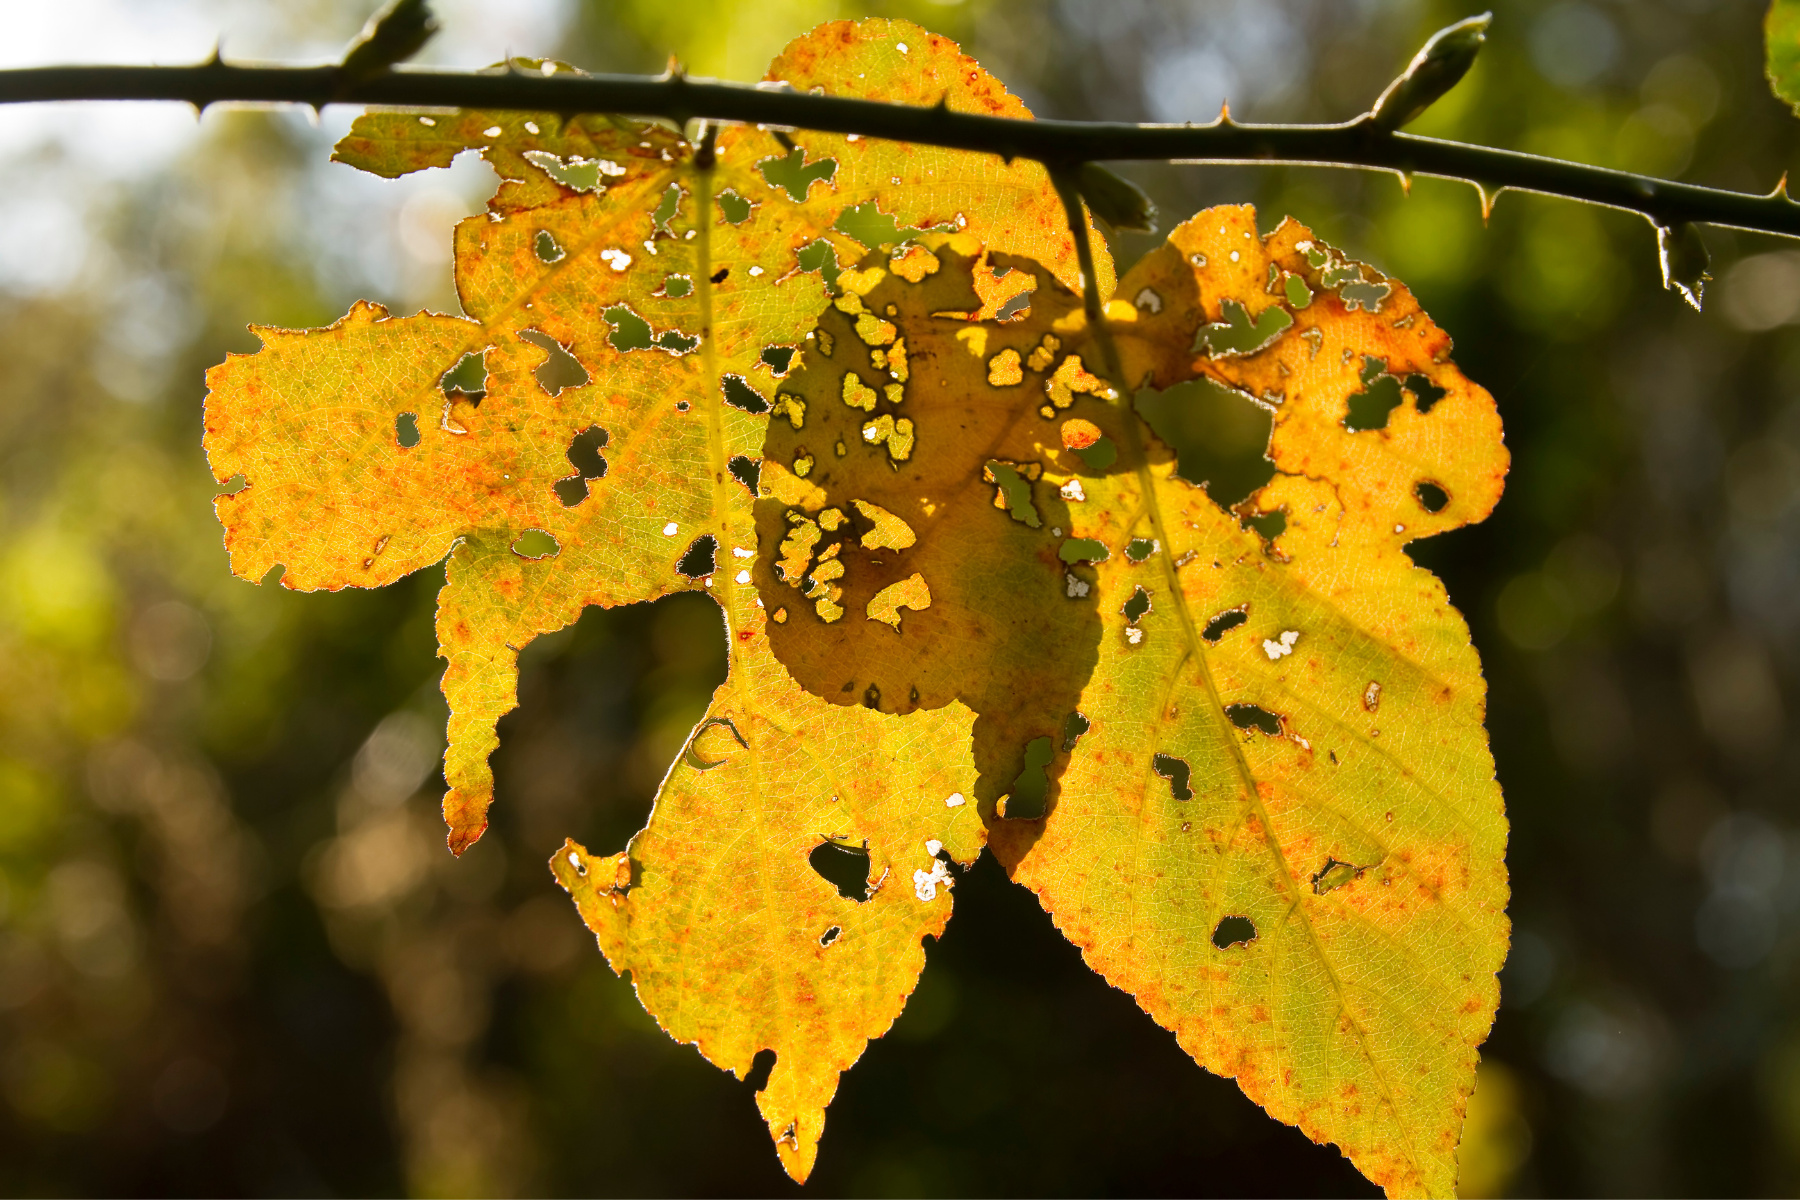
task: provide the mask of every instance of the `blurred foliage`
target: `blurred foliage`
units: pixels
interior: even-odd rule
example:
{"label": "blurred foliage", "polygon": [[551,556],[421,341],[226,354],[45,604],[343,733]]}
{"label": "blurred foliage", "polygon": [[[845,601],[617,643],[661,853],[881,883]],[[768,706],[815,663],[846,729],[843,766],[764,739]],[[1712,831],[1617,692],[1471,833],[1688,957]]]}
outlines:
{"label": "blurred foliage", "polygon": [[[598,848],[622,845],[724,666],[715,619],[699,596],[587,616],[527,653],[520,710],[503,724],[494,830],[460,863],[444,854],[432,765],[443,716],[430,630],[436,572],[380,592],[306,596],[230,579],[199,449],[203,368],[252,345],[245,323],[326,324],[358,297],[448,309],[448,228],[490,185],[457,168],[427,189],[336,192],[324,134],[294,115],[219,112],[183,160],[131,182],[81,181],[47,157],[8,160],[39,205],[79,205],[89,250],[67,285],[0,289],[0,1189],[13,1193],[778,1193],[785,1188],[747,1088],[662,1036],[599,958],[542,864],[566,832]],[[1515,944],[1462,1155],[1468,1194],[1789,1194],[1800,1188],[1800,659],[1800,252],[1777,240],[1707,229],[1717,277],[1702,316],[1660,288],[1652,232],[1639,219],[1508,194],[1485,224],[1467,186],[1325,170],[1126,166],[1167,215],[1250,198],[1270,224],[1290,211],[1349,252],[1401,275],[1458,343],[1457,363],[1499,397],[1515,462],[1506,500],[1487,524],[1415,547],[1469,617],[1491,681],[1490,724],[1513,825]],[[1366,1187],[1336,1152],[1275,1125],[1083,966],[1034,903],[988,864],[972,872],[912,1005],[844,1082],[813,1186],[827,1193],[1354,1193]],[[1758,0],[1521,0],[1503,5],[1474,71],[1412,129],[1763,192],[1800,160],[1800,127],[1763,81]],[[954,37],[1045,116],[1210,120],[1224,95],[1244,119],[1340,119],[1365,109],[1428,33],[1467,12],[1433,0],[966,1],[880,5]],[[659,70],[672,50],[696,72],[754,77],[780,43],[815,20],[879,7],[822,0],[589,0],[560,47],[531,47],[595,69]],[[366,12],[319,0],[314,16],[353,31]],[[1155,241],[1123,234],[1122,266]]]}

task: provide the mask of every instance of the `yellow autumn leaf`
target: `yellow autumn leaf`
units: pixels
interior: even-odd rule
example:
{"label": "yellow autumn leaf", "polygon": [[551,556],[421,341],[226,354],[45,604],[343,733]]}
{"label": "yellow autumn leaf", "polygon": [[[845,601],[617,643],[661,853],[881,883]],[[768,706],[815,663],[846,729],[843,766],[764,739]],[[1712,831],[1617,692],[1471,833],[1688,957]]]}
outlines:
{"label": "yellow autumn leaf", "polygon": [[[1452,1192],[1461,1115],[1495,1006],[1506,941],[1505,824],[1482,725],[1483,683],[1467,629],[1435,578],[1406,558],[1407,541],[1483,518],[1497,501],[1507,462],[1493,401],[1448,363],[1448,343],[1401,285],[1347,261],[1290,221],[1264,240],[1247,207],[1202,212],[1131,272],[1107,313],[1112,350],[1088,326],[1080,299],[1035,263],[993,256],[993,263],[1033,278],[1030,309],[1013,321],[969,319],[980,249],[964,238],[924,239],[937,268],[915,279],[865,263],[859,300],[826,308],[799,373],[787,385],[807,406],[804,426],[772,419],[764,451],[771,463],[814,456],[805,499],[771,495],[759,505],[762,600],[785,615],[770,644],[798,681],[823,700],[909,712],[957,701],[975,710],[976,793],[1002,863],[1037,894],[1094,967],[1136,997],[1206,1067],[1232,1077],[1272,1114],[1342,1148],[1366,1174],[1398,1194]],[[1274,477],[1245,507],[1286,519],[1272,543],[1175,472],[1176,458],[1093,370],[1113,356],[1118,377],[1154,389],[1206,377],[1272,408]],[[912,375],[889,414],[843,402],[845,377],[879,384],[878,355],[903,341]],[[930,588],[931,607],[887,626],[853,618],[896,581],[914,576]],[[866,499],[899,516],[917,536],[905,549],[871,548],[851,509]],[[856,432],[900,411],[914,421],[915,451],[903,460]],[[860,311],[880,312],[893,329],[854,331]]]}

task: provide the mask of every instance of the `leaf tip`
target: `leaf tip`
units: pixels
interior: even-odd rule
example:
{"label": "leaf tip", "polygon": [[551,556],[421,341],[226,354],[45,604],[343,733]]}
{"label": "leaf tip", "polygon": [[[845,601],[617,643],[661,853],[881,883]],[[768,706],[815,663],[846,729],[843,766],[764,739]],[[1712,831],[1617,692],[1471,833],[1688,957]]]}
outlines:
{"label": "leaf tip", "polygon": [[1710,256],[1696,227],[1690,222],[1681,222],[1672,226],[1657,224],[1659,256],[1665,288],[1678,292],[1697,311],[1701,311],[1704,287],[1712,278],[1708,270]]}

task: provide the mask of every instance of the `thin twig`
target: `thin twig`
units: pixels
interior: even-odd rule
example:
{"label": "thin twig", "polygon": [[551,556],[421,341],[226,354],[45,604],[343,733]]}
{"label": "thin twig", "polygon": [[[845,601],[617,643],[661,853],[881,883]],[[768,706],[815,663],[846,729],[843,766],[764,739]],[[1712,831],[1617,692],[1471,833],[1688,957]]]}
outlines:
{"label": "thin twig", "polygon": [[216,61],[189,67],[83,66],[0,70],[0,103],[93,100],[182,101],[203,108],[219,102],[303,104],[317,108],[330,104],[621,114],[669,119],[679,124],[698,118],[882,138],[1036,160],[1058,170],[1090,161],[1279,164],[1371,169],[1465,181],[1482,189],[1485,210],[1501,190],[1530,191],[1639,213],[1661,227],[1697,222],[1800,238],[1800,206],[1788,199],[1784,179],[1770,194],[1759,197],[1500,149],[1381,130],[1366,118],[1338,125],[1247,125],[1222,117],[1210,125],[1168,125],[1009,119],[925,107],[794,92],[790,89],[695,80],[680,74],[651,77],[539,72],[514,68],[468,72],[400,67],[348,85],[335,67],[239,66]]}

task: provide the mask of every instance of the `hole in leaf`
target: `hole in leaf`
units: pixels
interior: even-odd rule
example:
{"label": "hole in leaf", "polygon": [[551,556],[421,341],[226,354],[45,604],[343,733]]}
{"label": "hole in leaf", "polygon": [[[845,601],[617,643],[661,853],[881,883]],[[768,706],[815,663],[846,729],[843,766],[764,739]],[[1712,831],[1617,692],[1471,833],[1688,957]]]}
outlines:
{"label": "hole in leaf", "polygon": [[762,414],[768,412],[770,408],[769,402],[751,387],[743,377],[735,374],[725,374],[722,379],[722,390],[726,403],[742,411],[753,414]]}
{"label": "hole in leaf", "polygon": [[1000,496],[1004,498],[1006,509],[1013,520],[1019,521],[1032,528],[1041,528],[1041,517],[1032,501],[1029,481],[1022,476],[1013,465],[991,459],[986,465],[984,473],[997,487]]}
{"label": "hole in leaf", "polygon": [[1242,518],[1243,526],[1254,530],[1267,542],[1273,542],[1285,531],[1287,520],[1286,511],[1278,509],[1271,512],[1248,515]]}
{"label": "hole in leaf", "polygon": [[1312,887],[1315,893],[1321,895],[1355,881],[1361,875],[1361,869],[1352,864],[1328,857],[1325,863],[1311,878]]}
{"label": "hole in leaf", "polygon": [[1132,563],[1141,563],[1157,551],[1158,547],[1156,540],[1144,538],[1133,538],[1128,544],[1126,550],[1126,556]]}
{"label": "hole in leaf", "polygon": [[699,338],[672,329],[655,335],[649,323],[625,305],[615,305],[603,311],[602,316],[614,327],[607,339],[616,350],[629,351],[656,348],[677,355],[687,354],[699,345]]}
{"label": "hole in leaf", "polygon": [[865,903],[869,898],[867,888],[870,869],[870,857],[866,847],[850,847],[828,840],[823,842],[810,853],[808,862],[818,875],[834,885],[841,897]]}
{"label": "hole in leaf", "polygon": [[554,263],[561,260],[566,254],[549,230],[539,230],[534,240],[534,252],[539,259],[546,263]]}
{"label": "hole in leaf", "polygon": [[526,559],[538,560],[554,556],[560,551],[560,545],[553,536],[543,530],[531,529],[524,532],[512,545],[513,552]]}
{"label": "hole in leaf", "polygon": [[716,571],[718,542],[713,534],[705,534],[696,538],[678,562],[676,568],[678,572],[691,579],[698,579],[712,574]]}
{"label": "hole in leaf", "polygon": [[1449,502],[1449,496],[1446,490],[1439,485],[1429,481],[1421,481],[1415,486],[1414,493],[1421,506],[1428,512],[1434,514],[1443,510]]}
{"label": "hole in leaf", "polygon": [[396,417],[396,439],[401,448],[412,448],[420,443],[421,437],[417,421],[417,413],[403,412]]}
{"label": "hole in leaf", "polygon": [[488,375],[485,365],[484,350],[466,353],[440,378],[440,387],[447,398],[454,398],[457,392],[476,403],[485,396]]}
{"label": "hole in leaf", "polygon": [[607,474],[608,465],[599,450],[607,444],[608,432],[597,424],[575,434],[567,452],[567,458],[583,479],[601,478]]}
{"label": "hole in leaf", "polygon": [[835,248],[828,242],[821,239],[801,248],[796,255],[797,264],[802,272],[820,272],[830,292],[835,294],[837,281],[843,269],[838,262]]}
{"label": "hole in leaf", "polygon": [[1228,509],[1243,501],[1273,478],[1275,467],[1267,455],[1274,415],[1249,395],[1207,379],[1177,384],[1160,393],[1146,388],[1138,393],[1135,406],[1158,437],[1177,452],[1177,473],[1206,491],[1215,503]]}
{"label": "hole in leaf", "polygon": [[1064,563],[1074,563],[1083,561],[1098,562],[1104,561],[1109,557],[1109,553],[1103,543],[1095,539],[1087,538],[1071,538],[1064,541],[1059,549],[1059,556]]}
{"label": "hole in leaf", "polygon": [[1224,917],[1217,925],[1212,935],[1212,942],[1216,948],[1223,950],[1240,945],[1247,945],[1256,938],[1257,932],[1253,923],[1249,918],[1238,915]]}
{"label": "hole in leaf", "polygon": [[710,277],[710,283],[717,284],[721,283],[729,276],[729,268],[722,268]]}
{"label": "hole in leaf", "polygon": [[1125,603],[1121,611],[1134,626],[1140,618],[1152,609],[1150,594],[1142,586],[1138,586],[1131,597]]}
{"label": "hole in leaf", "polygon": [[1233,299],[1225,299],[1220,306],[1224,320],[1201,327],[1193,348],[1196,352],[1204,351],[1213,357],[1250,355],[1263,349],[1294,323],[1292,315],[1279,305],[1273,305],[1263,310],[1253,322],[1243,304]]}
{"label": "hole in leaf", "polygon": [[716,201],[726,221],[734,226],[740,224],[750,216],[753,206],[751,202],[729,188],[717,194]]}
{"label": "hole in leaf", "polygon": [[676,216],[683,189],[677,184],[671,183],[664,193],[657,208],[652,214],[653,232],[672,233],[668,226],[670,221]]}
{"label": "hole in leaf", "polygon": [[1102,437],[1089,446],[1073,451],[1092,472],[1105,472],[1117,459],[1117,452],[1114,444],[1109,437]]}
{"label": "hole in leaf", "polygon": [[1008,299],[996,313],[995,319],[999,321],[1005,321],[1017,316],[1027,313],[1031,306],[1033,291],[1026,291],[1017,294]]}
{"label": "hole in leaf", "polygon": [[1209,620],[1202,633],[1203,638],[1210,643],[1216,644],[1225,633],[1246,623],[1247,619],[1247,606],[1241,606],[1221,613]]}
{"label": "hole in leaf", "polygon": [[730,473],[755,496],[759,486],[761,465],[759,461],[743,455],[732,456],[728,463]]}
{"label": "hole in leaf", "polygon": [[1225,712],[1229,720],[1237,727],[1246,731],[1254,729],[1272,737],[1281,736],[1281,717],[1254,704],[1240,703],[1226,706]]}
{"label": "hole in leaf", "polygon": [[1046,770],[1054,756],[1052,740],[1048,737],[1039,737],[1031,740],[1026,747],[1023,770],[1014,782],[1005,806],[1004,816],[1008,819],[1035,819],[1043,817],[1047,806],[1048,778]]}
{"label": "hole in leaf", "polygon": [[870,249],[899,243],[924,231],[912,228],[901,228],[894,216],[881,212],[876,201],[872,200],[843,211],[835,223],[834,228]]}
{"label": "hole in leaf", "polygon": [[756,1053],[751,1066],[745,1077],[745,1083],[754,1091],[759,1092],[765,1089],[777,1060],[777,1054],[773,1049],[764,1048]]}
{"label": "hole in leaf", "polygon": [[823,946],[828,946],[835,942],[841,934],[842,930],[840,926],[833,926],[827,930],[820,938],[820,944]]}
{"label": "hole in leaf", "polygon": [[783,189],[794,203],[804,202],[813,183],[829,181],[835,173],[837,162],[832,157],[806,163],[804,149],[796,144],[785,157],[764,159],[758,166],[765,179],[771,186]]}
{"label": "hole in leaf", "polygon": [[1065,720],[1062,749],[1065,753],[1073,750],[1081,738],[1091,727],[1090,721],[1080,711],[1072,711]]}
{"label": "hole in leaf", "polygon": [[689,295],[693,289],[692,278],[684,274],[675,273],[666,276],[662,287],[663,295],[672,298],[683,298]]}
{"label": "hole in leaf", "polygon": [[790,368],[796,351],[794,347],[784,346],[767,346],[761,352],[760,361],[769,367],[776,376],[785,375]]}
{"label": "hole in leaf", "polygon": [[1152,763],[1155,773],[1169,781],[1172,797],[1177,801],[1186,801],[1192,798],[1190,765],[1184,760],[1175,756],[1159,753],[1154,755]]}
{"label": "hole in leaf", "polygon": [[1364,365],[1358,374],[1364,390],[1351,396],[1348,403],[1348,412],[1344,421],[1345,428],[1353,432],[1386,428],[1392,410],[1403,402],[1401,380],[1386,373],[1386,359],[1364,355]]}
{"label": "hole in leaf", "polygon": [[1415,373],[1408,376],[1404,384],[1405,390],[1413,394],[1415,398],[1415,408],[1421,414],[1427,414],[1435,404],[1447,394],[1447,390],[1437,386],[1426,375]]}
{"label": "hole in leaf", "polygon": [[535,329],[520,331],[519,338],[546,351],[549,357],[532,372],[543,389],[551,396],[556,396],[563,390],[584,386],[590,381],[590,374],[571,353],[551,336]]}

